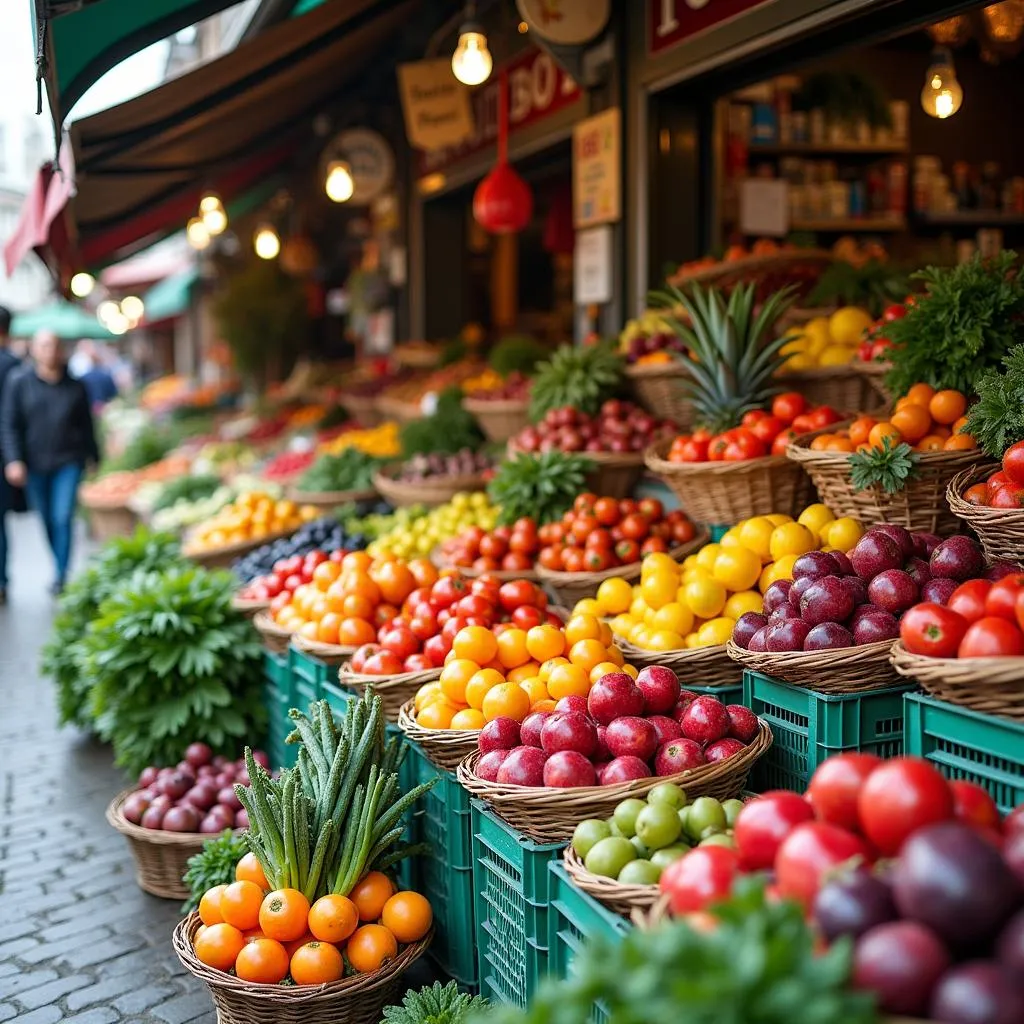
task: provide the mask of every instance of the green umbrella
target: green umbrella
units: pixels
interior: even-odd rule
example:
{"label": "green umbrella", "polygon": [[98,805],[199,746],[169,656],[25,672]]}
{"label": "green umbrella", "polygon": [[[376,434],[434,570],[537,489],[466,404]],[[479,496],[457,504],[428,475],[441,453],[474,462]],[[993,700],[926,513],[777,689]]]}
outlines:
{"label": "green umbrella", "polygon": [[51,330],[60,338],[68,340],[82,339],[103,340],[112,340],[116,337],[102,325],[94,314],[80,306],[62,301],[58,301],[25,313],[16,314],[13,318],[10,329],[10,334],[15,337],[31,337],[40,330]]}

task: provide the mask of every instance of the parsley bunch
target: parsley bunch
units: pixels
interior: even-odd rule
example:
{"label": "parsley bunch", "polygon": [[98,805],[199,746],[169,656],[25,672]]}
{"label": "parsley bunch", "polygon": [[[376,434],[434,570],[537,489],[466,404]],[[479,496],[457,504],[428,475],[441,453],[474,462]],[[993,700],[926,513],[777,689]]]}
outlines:
{"label": "parsley bunch", "polygon": [[237,862],[248,852],[248,847],[242,835],[236,835],[229,829],[219,835],[206,840],[199,852],[188,858],[186,871],[182,879],[190,890],[190,896],[181,909],[185,915],[197,907],[204,893],[215,886],[234,882]]}
{"label": "parsley bunch", "polygon": [[1003,370],[989,369],[978,379],[977,388],[979,400],[969,412],[967,429],[986,453],[999,460],[1008,447],[1024,438],[1024,345],[1018,345],[1007,354],[1003,361]]}
{"label": "parsley bunch", "polygon": [[915,476],[919,455],[904,441],[894,446],[889,437],[883,437],[881,448],[873,447],[868,451],[851,454],[847,461],[851,469],[851,482],[856,490],[861,491],[877,485],[887,494],[896,493],[904,489],[908,481]]}

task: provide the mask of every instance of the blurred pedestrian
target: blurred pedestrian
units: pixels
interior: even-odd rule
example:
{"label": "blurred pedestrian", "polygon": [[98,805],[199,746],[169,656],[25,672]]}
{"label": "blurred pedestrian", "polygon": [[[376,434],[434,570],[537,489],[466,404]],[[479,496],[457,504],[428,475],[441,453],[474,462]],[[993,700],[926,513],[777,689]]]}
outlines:
{"label": "blurred pedestrian", "polygon": [[105,350],[96,354],[92,367],[79,377],[86,389],[92,410],[97,414],[101,412],[104,406],[118,396],[118,389],[110,368],[113,359]]}
{"label": "blurred pedestrian", "polygon": [[[7,570],[8,553],[7,549],[6,514],[12,507],[13,494],[5,478],[0,473],[0,605],[6,604],[8,583]],[[19,361],[10,351],[9,331],[12,315],[7,308],[0,306],[0,395],[2,395],[4,382],[12,370],[19,366]],[[0,461],[3,457],[2,444],[0,446]]]}
{"label": "blurred pedestrian", "polygon": [[70,375],[56,334],[43,330],[34,337],[30,348],[32,366],[7,377],[0,406],[0,448],[3,452],[6,480],[12,486],[26,486],[31,507],[40,514],[55,561],[56,577],[51,591],[59,595],[66,581],[70,558],[78,487],[87,464],[100,461],[88,397],[84,385]]}

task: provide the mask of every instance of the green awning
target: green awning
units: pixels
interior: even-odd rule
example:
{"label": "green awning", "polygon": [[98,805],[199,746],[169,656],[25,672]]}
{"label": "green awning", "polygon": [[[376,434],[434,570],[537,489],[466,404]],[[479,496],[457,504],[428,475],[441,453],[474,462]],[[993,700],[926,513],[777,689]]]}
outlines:
{"label": "green awning", "polygon": [[168,277],[156,284],[143,295],[142,300],[144,304],[144,323],[149,324],[182,316],[190,307],[192,289],[198,277],[198,268],[193,266]]}
{"label": "green awning", "polygon": [[16,314],[11,322],[10,333],[13,337],[31,338],[38,330],[52,330],[58,337],[68,340],[82,339],[103,340],[113,340],[115,336],[104,327],[93,314],[81,306],[69,302],[59,301],[27,312]]}

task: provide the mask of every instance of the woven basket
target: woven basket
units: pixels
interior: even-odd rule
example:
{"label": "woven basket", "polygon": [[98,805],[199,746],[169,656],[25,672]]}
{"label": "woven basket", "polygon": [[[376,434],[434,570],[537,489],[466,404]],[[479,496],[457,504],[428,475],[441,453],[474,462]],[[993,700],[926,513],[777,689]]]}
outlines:
{"label": "woven basket", "polygon": [[372,428],[380,424],[384,418],[383,412],[379,409],[377,395],[367,395],[341,394],[339,398],[339,403],[359,426],[365,429]]}
{"label": "woven basket", "polygon": [[316,658],[328,665],[339,666],[349,659],[358,648],[350,645],[330,644],[309,639],[297,633],[291,636],[291,645],[303,653]]}
{"label": "woven basket", "polygon": [[296,532],[296,527],[286,530],[269,533],[257,539],[210,549],[198,549],[190,546],[190,538],[186,536],[182,545],[182,555],[191,561],[208,569],[229,567],[238,559],[257,548],[289,536]]}
{"label": "woven basket", "polygon": [[[594,468],[586,474],[586,486],[592,492],[600,496],[605,496],[621,499],[630,495],[643,474],[644,466],[644,455],[639,452],[616,453],[610,452],[578,452],[594,464]],[[507,451],[510,458],[523,451],[510,440]]]}
{"label": "woven basket", "polygon": [[741,671],[729,656],[724,645],[664,652],[644,650],[622,639],[615,639],[627,663],[638,667],[655,666],[668,667],[674,671],[682,687],[694,686],[707,687],[736,687],[741,681]]}
{"label": "woven basket", "polygon": [[769,254],[744,256],[738,259],[718,262],[710,266],[689,271],[683,264],[666,282],[671,285],[682,286],[694,282],[711,283],[720,288],[728,288],[753,281],[761,283],[768,281],[774,285],[773,290],[777,290],[793,272],[803,268],[823,271],[836,257],[828,250],[806,248],[787,248]]}
{"label": "woven basket", "polygon": [[391,396],[381,395],[376,402],[378,410],[387,418],[392,419],[400,423],[408,422],[422,418],[423,414],[419,401],[411,402]]}
{"label": "woven basket", "polygon": [[664,440],[649,447],[644,457],[647,467],[665,481],[692,519],[699,522],[734,524],[748,518],[775,513],[789,514],[794,517],[813,500],[813,487],[802,469],[783,456],[770,456],[735,462],[673,463],[665,459],[671,440]]}
{"label": "woven basket", "polygon": [[586,870],[584,863],[570,844],[563,853],[563,862],[566,870],[575,885],[580,889],[614,912],[629,918],[634,911],[645,912],[650,910],[662,895],[658,884],[624,884],[610,878],[594,874]]}
{"label": "woven basket", "polygon": [[122,806],[133,790],[123,790],[110,802],[105,813],[106,821],[127,840],[135,864],[136,878],[139,887],[149,894],[166,899],[184,900],[190,895],[190,889],[182,880],[189,858],[200,851],[204,843],[211,837],[207,834],[170,832],[156,829],[147,829],[129,822],[122,813]]}
{"label": "woven basket", "polygon": [[131,536],[139,524],[140,518],[133,509],[125,505],[109,505],[98,502],[91,502],[81,499],[81,505],[87,511],[91,534],[95,540],[102,543],[113,539]]}
{"label": "woven basket", "polygon": [[463,408],[475,417],[488,440],[492,442],[499,443],[507,441],[529,425],[529,404],[527,400],[513,399],[490,400],[475,398],[464,398]]}
{"label": "woven basket", "polygon": [[688,431],[693,423],[693,408],[682,387],[683,380],[689,376],[689,368],[681,358],[672,363],[655,365],[635,364],[626,366],[625,375],[637,403],[655,417],[674,421],[681,431]]}
{"label": "woven basket", "polygon": [[377,497],[377,491],[372,488],[357,490],[325,492],[304,492],[293,487],[288,489],[288,497],[298,504],[308,505],[329,510],[354,503],[373,499]]}
{"label": "woven basket", "polygon": [[579,821],[585,818],[609,818],[620,801],[628,797],[643,797],[659,783],[672,782],[684,787],[688,797],[707,796],[725,799],[737,796],[744,790],[751,767],[772,745],[772,733],[762,720],[758,736],[742,751],[725,760],[671,776],[653,777],[615,785],[561,789],[537,787],[523,787],[484,781],[474,774],[474,768],[480,754],[474,751],[460,763],[457,774],[460,783],[473,794],[489,803],[502,818],[532,839],[542,842],[569,841]]}
{"label": "woven basket", "polygon": [[985,714],[992,714],[1024,722],[1024,657],[957,658],[937,658],[909,653],[899,641],[891,649],[891,659],[895,670],[899,675],[917,682],[923,689],[936,698]]}
{"label": "woven basket", "polygon": [[885,408],[892,408],[895,399],[885,384],[885,378],[891,369],[891,364],[874,362],[867,363],[860,361],[855,361],[850,367],[865,380]]}
{"label": "woven basket", "polygon": [[442,670],[440,668],[415,672],[407,672],[389,676],[379,676],[356,673],[351,668],[351,664],[347,662],[339,668],[338,677],[341,685],[360,692],[367,688],[381,698],[384,712],[388,722],[398,723],[401,707],[414,697],[418,689],[424,684],[439,679]]}
{"label": "woven basket", "polygon": [[[596,572],[570,572],[549,570],[538,564],[536,571],[538,580],[553,593],[559,605],[571,608],[581,599],[594,596],[603,581],[612,578],[620,578],[630,581],[640,578],[642,570],[642,560]],[[710,538],[707,533],[701,532],[689,542],[671,549],[669,553],[672,558],[679,561],[704,546]]]}
{"label": "woven basket", "polygon": [[860,693],[899,685],[899,679],[890,662],[891,641],[880,642],[824,651],[771,653],[751,652],[739,647],[731,641],[725,646],[729,657],[746,669],[754,671],[821,693],[832,695]]}
{"label": "woven basket", "polygon": [[378,971],[368,974],[357,974],[339,981],[317,986],[270,985],[242,981],[233,975],[203,965],[193,951],[194,936],[202,923],[197,912],[193,912],[178,923],[173,934],[174,950],[185,969],[207,984],[216,1009],[218,1024],[379,1024],[385,1006],[399,1001],[403,986],[402,975],[426,950],[432,937],[432,933],[419,942],[408,946]]}
{"label": "woven basket", "polygon": [[415,719],[414,701],[409,700],[402,705],[398,717],[398,726],[407,737],[421,747],[427,756],[436,766],[449,771],[455,771],[463,759],[477,749],[480,730],[428,729],[419,726]]}
{"label": "woven basket", "polygon": [[972,467],[957,474],[950,482],[946,490],[946,497],[950,510],[954,515],[968,524],[977,535],[982,545],[987,559],[992,562],[1004,560],[1018,562],[1024,561],[1024,509],[995,508],[972,505],[961,497],[968,487],[983,480],[999,467],[1000,463],[992,462],[981,466]]}
{"label": "woven basket", "polygon": [[811,406],[826,405],[839,412],[850,412],[862,410],[878,410],[885,402],[871,385],[867,378],[851,370],[849,366],[830,366],[779,374],[775,379],[777,384],[788,390],[800,392]]}
{"label": "woven basket", "polygon": [[251,620],[258,613],[267,611],[270,607],[271,602],[267,600],[248,599],[236,596],[232,600],[232,608]]}
{"label": "woven basket", "polygon": [[287,652],[290,643],[294,635],[291,631],[284,629],[275,622],[267,610],[256,613],[252,620],[254,626],[260,634],[264,647],[276,654],[283,654]]}
{"label": "woven basket", "polygon": [[416,482],[399,481],[392,475],[393,471],[380,470],[373,475],[374,487],[392,506],[399,507],[419,504],[434,507],[447,503],[458,493],[468,491],[483,491],[486,487],[486,481],[482,473],[458,477],[438,477]]}
{"label": "woven basket", "polygon": [[946,488],[956,474],[986,458],[980,450],[926,452],[918,453],[917,470],[902,491],[888,495],[878,484],[857,492],[852,484],[847,453],[811,450],[809,446],[815,434],[808,434],[798,438],[786,447],[787,457],[804,470],[813,482],[821,501],[828,506],[836,517],[852,517],[867,525],[885,522],[901,525],[912,532],[929,532],[944,536],[960,532],[962,528],[957,516],[950,511],[946,501]]}

